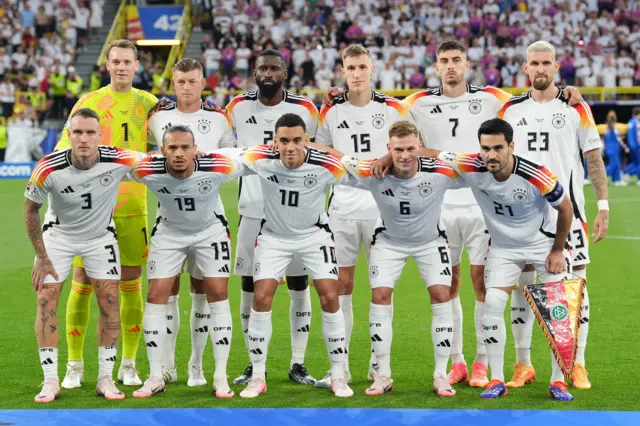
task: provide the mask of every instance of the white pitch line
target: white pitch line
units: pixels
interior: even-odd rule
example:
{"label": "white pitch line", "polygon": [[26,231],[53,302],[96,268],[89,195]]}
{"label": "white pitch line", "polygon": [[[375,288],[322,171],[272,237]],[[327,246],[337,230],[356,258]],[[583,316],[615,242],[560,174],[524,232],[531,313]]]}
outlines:
{"label": "white pitch line", "polygon": [[[607,200],[610,202],[630,203],[633,203],[640,202],[640,198],[614,198]],[[586,202],[593,202],[596,200],[590,200]]]}
{"label": "white pitch line", "polygon": [[636,241],[640,240],[640,236],[608,236],[604,239],[610,239],[627,240],[631,240]]}

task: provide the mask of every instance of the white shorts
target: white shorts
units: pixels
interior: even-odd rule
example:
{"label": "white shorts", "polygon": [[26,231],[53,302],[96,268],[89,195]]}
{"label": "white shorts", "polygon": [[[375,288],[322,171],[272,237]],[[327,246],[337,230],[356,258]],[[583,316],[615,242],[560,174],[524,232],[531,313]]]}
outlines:
{"label": "white shorts", "polygon": [[587,223],[582,221],[574,216],[571,227],[568,239],[569,245],[571,249],[572,261],[573,266],[585,265],[590,263],[589,250],[589,240],[588,227]]}
{"label": "white shorts", "polygon": [[366,258],[369,259],[370,251],[370,247],[377,219],[367,220],[346,219],[330,216],[329,221],[330,228],[334,234],[338,267],[350,267],[356,265],[359,256],[361,252],[361,247],[364,246]]}
{"label": "white shorts", "polygon": [[384,233],[377,235],[375,244],[371,248],[369,263],[369,279],[371,288],[384,287],[394,288],[396,282],[400,276],[408,258],[413,257],[418,267],[421,277],[427,286],[438,285],[451,285],[451,272],[450,253],[447,241],[441,237],[424,245],[412,247],[394,244],[386,240]]}
{"label": "white shorts", "polygon": [[[238,224],[237,243],[236,247],[234,275],[245,276],[253,276],[254,253],[256,244],[256,240],[261,228],[262,219],[246,217],[241,216]],[[299,259],[294,259],[286,271],[286,275],[293,277],[308,275],[306,270]]]}
{"label": "white shorts", "polygon": [[231,243],[226,227],[219,223],[217,223],[196,234],[188,235],[180,234],[170,230],[163,224],[158,225],[155,233],[151,239],[151,245],[147,265],[148,278],[153,279],[174,277],[180,273],[187,257],[191,255],[193,266],[201,273],[197,274],[192,268],[193,277],[200,279],[204,277],[230,277]]}
{"label": "white shorts", "polygon": [[490,248],[484,271],[485,288],[507,287],[511,287],[516,284],[525,265],[533,265],[541,282],[550,282],[562,279],[566,279],[568,274],[571,270],[571,253],[565,249],[565,272],[560,274],[551,274],[546,271],[546,259],[549,254],[551,247],[533,251],[515,250],[510,250],[495,248]]}
{"label": "white shorts", "polygon": [[310,275],[312,280],[325,279],[332,279],[337,280],[338,272],[334,241],[331,233],[323,229],[299,238],[284,238],[265,232],[258,236],[256,245],[253,272],[254,282],[263,279],[274,279],[280,281],[292,262],[297,261],[306,268],[302,275]]}
{"label": "white shorts", "polygon": [[485,263],[489,241],[489,234],[485,224],[481,209],[477,204],[470,207],[457,207],[443,206],[441,216],[450,245],[452,265],[458,265],[461,261],[463,248],[466,248],[469,258],[470,265],[484,265]]}
{"label": "white shorts", "polygon": [[99,238],[83,242],[72,242],[62,239],[57,231],[51,231],[43,233],[43,240],[48,255],[58,275],[58,281],[52,275],[46,275],[44,283],[64,282],[68,276],[74,256],[80,256],[83,261],[87,276],[94,279],[120,280],[121,275],[120,254],[115,234],[110,232]]}

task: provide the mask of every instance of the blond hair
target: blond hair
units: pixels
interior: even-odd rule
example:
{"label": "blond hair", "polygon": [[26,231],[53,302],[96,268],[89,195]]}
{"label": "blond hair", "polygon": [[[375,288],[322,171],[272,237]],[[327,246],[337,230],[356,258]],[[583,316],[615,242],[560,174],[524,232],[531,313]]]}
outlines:
{"label": "blond hair", "polygon": [[526,51],[527,59],[528,60],[529,55],[534,52],[542,52],[551,53],[554,61],[556,54],[555,49],[548,41],[539,40],[529,45]]}
{"label": "blond hair", "polygon": [[121,39],[113,42],[109,45],[107,50],[106,57],[107,61],[108,61],[110,53],[110,51],[114,48],[118,48],[129,49],[133,50],[134,54],[136,60],[138,60],[138,51],[134,43],[131,41],[125,39]]}
{"label": "blond hair", "polygon": [[185,73],[194,70],[199,70],[203,76],[203,68],[201,64],[195,59],[191,58],[184,58],[179,61],[173,66],[173,72],[179,71]]}
{"label": "blond hair", "polygon": [[416,136],[419,140],[419,132],[416,126],[410,122],[405,120],[406,121],[400,121],[393,123],[389,129],[389,139],[394,137],[401,138],[412,135]]}
{"label": "blond hair", "polygon": [[352,44],[344,49],[342,53],[342,61],[349,57],[355,57],[365,55],[371,59],[371,55],[367,48],[359,44]]}

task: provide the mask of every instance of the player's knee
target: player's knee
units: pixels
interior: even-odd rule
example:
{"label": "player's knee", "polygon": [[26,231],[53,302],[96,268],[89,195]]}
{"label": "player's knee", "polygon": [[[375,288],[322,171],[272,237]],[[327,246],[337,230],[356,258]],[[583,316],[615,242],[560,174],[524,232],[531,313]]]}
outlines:
{"label": "player's knee", "polygon": [[474,290],[476,296],[476,300],[482,302],[484,301],[486,292],[485,288],[484,275],[484,268],[480,267],[472,267],[471,272],[471,277]]}
{"label": "player's knee", "polygon": [[86,273],[84,268],[76,267],[74,265],[73,272],[73,280],[79,283],[86,284],[86,285],[90,284],[90,281]]}
{"label": "player's knee", "polygon": [[273,296],[268,294],[260,293],[254,293],[253,310],[260,312],[268,312],[271,308]]}
{"label": "player's knee", "polygon": [[122,281],[129,281],[136,280],[140,278],[142,274],[142,267],[140,266],[122,266],[121,269],[122,269],[121,278]]}
{"label": "player's knee", "polygon": [[428,288],[431,304],[436,304],[445,303],[451,300],[450,291],[449,287],[445,285],[433,285]]}
{"label": "player's knee", "polygon": [[328,312],[335,312],[339,309],[339,304],[338,293],[337,288],[330,288],[332,289],[327,289],[321,294],[319,294],[320,303],[323,311]]}
{"label": "player's knee", "polygon": [[181,276],[182,275],[178,274],[175,279],[173,285],[171,293],[174,296],[179,294],[180,284]]}
{"label": "player's knee", "polygon": [[286,277],[287,285],[288,289],[294,291],[303,291],[307,289],[308,285],[308,278],[305,274],[305,276],[298,276]]}
{"label": "player's knee", "polygon": [[392,296],[393,292],[391,288],[383,287],[379,287],[372,290],[372,303],[378,305],[390,305],[392,301]]}
{"label": "player's knee", "polygon": [[190,284],[192,293],[197,294],[205,294],[205,291],[204,284],[203,280],[191,277],[190,280]]}
{"label": "player's knee", "polygon": [[241,279],[241,285],[242,291],[252,293],[254,292],[254,284],[253,277],[249,276],[242,276]]}
{"label": "player's knee", "polygon": [[156,283],[151,283],[148,290],[147,297],[147,302],[154,304],[167,304],[171,289]]}

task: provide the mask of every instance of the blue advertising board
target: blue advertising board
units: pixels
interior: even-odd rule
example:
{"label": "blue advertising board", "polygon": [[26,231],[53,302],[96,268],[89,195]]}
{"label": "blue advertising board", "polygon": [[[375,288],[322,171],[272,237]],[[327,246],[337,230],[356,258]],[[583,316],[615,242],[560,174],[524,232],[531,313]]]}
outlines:
{"label": "blue advertising board", "polygon": [[0,162],[0,180],[5,179],[28,179],[37,163],[36,162],[20,163],[10,163]]}
{"label": "blue advertising board", "polygon": [[155,6],[153,7],[138,7],[142,29],[145,39],[174,39],[177,31],[181,24],[182,17],[184,6]]}

